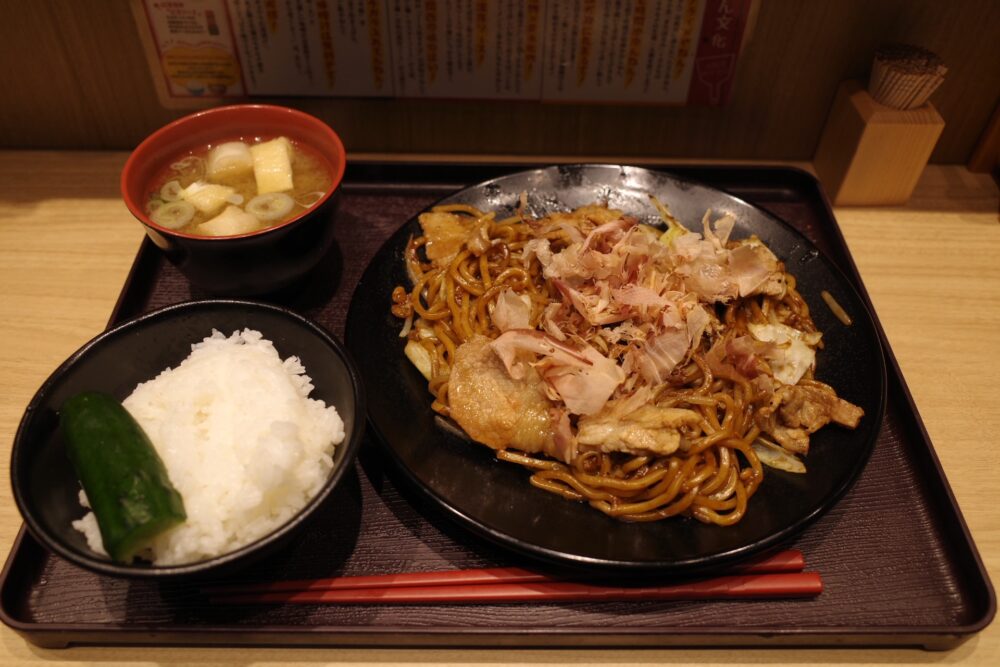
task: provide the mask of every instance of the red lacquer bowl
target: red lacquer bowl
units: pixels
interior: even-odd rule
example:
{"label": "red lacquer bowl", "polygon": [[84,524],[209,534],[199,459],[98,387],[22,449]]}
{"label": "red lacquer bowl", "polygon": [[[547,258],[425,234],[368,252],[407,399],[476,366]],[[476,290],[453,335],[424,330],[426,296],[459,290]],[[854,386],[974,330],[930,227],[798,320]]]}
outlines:
{"label": "red lacquer bowl", "polygon": [[[346,163],[345,150],[339,137],[325,122],[300,111],[280,106],[249,104],[214,108],[183,117],[159,129],[144,140],[129,156],[121,176],[122,196],[128,208],[144,227],[148,236],[195,286],[218,295],[250,295],[270,293],[292,285],[312,270],[324,257],[333,243],[333,220]],[[223,140],[255,136],[268,137],[285,136],[295,142],[312,148],[328,163],[333,184],[318,202],[297,217],[267,229],[247,234],[218,237],[197,236],[168,229],[153,222],[145,212],[145,205],[156,179],[170,164],[188,152]]]}

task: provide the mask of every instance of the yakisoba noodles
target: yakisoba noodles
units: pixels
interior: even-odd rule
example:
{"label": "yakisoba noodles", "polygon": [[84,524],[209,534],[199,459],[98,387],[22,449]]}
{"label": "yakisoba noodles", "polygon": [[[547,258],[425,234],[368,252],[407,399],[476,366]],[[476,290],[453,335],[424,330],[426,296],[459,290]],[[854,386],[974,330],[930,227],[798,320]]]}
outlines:
{"label": "yakisoba noodles", "polygon": [[688,231],[653,197],[667,230],[644,224],[619,212],[597,205],[535,219],[521,210],[505,218],[464,205],[439,206],[419,217],[423,234],[410,239],[404,255],[411,284],[394,288],[392,313],[402,320],[406,355],[427,379],[434,411],[453,420],[473,439],[495,449],[498,457],[531,469],[531,484],[627,521],[653,521],[680,514],[722,526],[739,522],[764,477],[763,464],[802,473],[810,434],[831,421],[853,429],[864,413],[812,376],[821,338],[791,274],[758,238],[730,239],[735,220],[727,214],[714,221],[710,210],[702,220],[702,233]]}

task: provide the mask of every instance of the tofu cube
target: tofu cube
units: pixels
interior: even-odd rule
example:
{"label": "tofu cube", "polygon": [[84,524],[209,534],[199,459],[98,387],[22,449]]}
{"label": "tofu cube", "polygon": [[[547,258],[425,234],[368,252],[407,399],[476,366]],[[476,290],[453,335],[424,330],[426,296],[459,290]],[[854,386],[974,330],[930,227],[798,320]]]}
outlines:
{"label": "tofu cube", "polygon": [[197,232],[203,235],[214,236],[226,236],[243,234],[255,231],[262,227],[256,217],[244,211],[236,206],[230,205],[219,215],[197,226]]}
{"label": "tofu cube", "polygon": [[228,198],[232,196],[235,192],[234,188],[227,186],[215,184],[209,184],[198,180],[180,191],[181,198],[190,203],[199,211],[207,215],[211,215],[222,209],[228,203]]}
{"label": "tofu cube", "polygon": [[253,157],[253,168],[258,194],[287,191],[293,189],[293,177],[291,165],[291,148],[289,140],[283,136],[279,138],[252,146],[250,150]]}

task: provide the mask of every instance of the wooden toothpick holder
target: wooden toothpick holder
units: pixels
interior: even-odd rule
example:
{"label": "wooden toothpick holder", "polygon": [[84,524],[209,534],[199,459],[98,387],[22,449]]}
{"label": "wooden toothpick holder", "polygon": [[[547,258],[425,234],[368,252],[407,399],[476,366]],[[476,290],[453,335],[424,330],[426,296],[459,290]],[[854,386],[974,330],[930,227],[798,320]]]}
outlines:
{"label": "wooden toothpick holder", "polygon": [[846,81],[840,86],[814,157],[814,168],[835,205],[893,205],[905,203],[909,198],[923,170],[944,127],[944,120],[930,103],[912,110],[897,110],[876,102],[858,81]]}

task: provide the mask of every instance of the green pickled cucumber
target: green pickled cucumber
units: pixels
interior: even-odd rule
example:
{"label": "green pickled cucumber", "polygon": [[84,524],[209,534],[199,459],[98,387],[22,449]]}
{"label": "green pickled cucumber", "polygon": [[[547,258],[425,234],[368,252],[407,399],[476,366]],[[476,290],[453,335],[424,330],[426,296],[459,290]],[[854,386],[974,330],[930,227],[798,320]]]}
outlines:
{"label": "green pickled cucumber", "polygon": [[143,429],[115,397],[98,392],[84,392],[73,396],[64,403],[60,411],[60,425],[66,442],[68,454],[97,520],[105,549],[114,561],[129,563],[161,533],[183,522],[186,518],[182,497],[173,486],[163,463]]}

